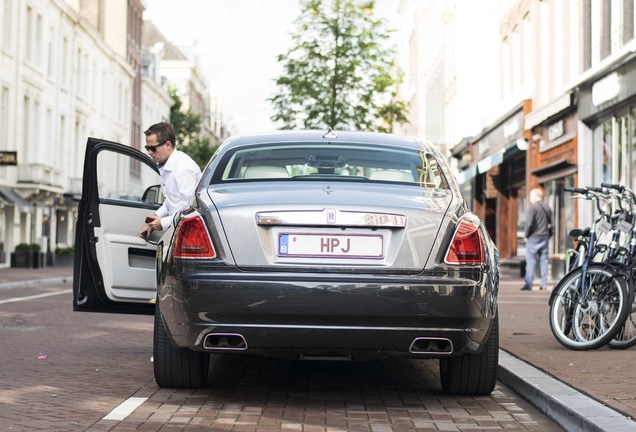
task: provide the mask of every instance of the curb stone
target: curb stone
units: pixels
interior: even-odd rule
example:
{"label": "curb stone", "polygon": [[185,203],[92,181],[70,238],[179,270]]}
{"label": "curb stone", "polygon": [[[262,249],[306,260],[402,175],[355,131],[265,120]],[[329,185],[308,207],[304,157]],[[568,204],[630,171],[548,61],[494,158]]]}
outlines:
{"label": "curb stone", "polygon": [[73,278],[72,275],[68,277],[62,277],[42,279],[28,280],[15,281],[0,283],[0,289],[9,289],[22,287],[27,286],[41,285],[58,284],[72,282]]}
{"label": "curb stone", "polygon": [[590,397],[552,377],[544,372],[500,349],[499,354],[498,380],[505,384],[566,430],[582,430],[594,432],[636,431],[636,422]]}

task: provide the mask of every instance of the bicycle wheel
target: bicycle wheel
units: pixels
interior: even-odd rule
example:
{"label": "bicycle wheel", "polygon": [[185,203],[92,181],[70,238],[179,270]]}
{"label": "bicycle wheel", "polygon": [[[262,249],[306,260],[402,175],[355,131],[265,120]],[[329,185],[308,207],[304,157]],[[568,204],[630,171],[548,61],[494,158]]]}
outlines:
{"label": "bicycle wheel", "polygon": [[613,339],[608,342],[608,347],[616,349],[625,349],[636,345],[636,301],[634,287],[632,287],[631,295],[632,297],[631,312],[627,317],[623,326],[616,334]]}
{"label": "bicycle wheel", "polygon": [[549,317],[551,330],[557,341],[566,347],[575,350],[585,350],[597,348],[608,343],[622,327],[630,309],[629,297],[625,280],[610,267],[601,264],[588,267],[584,283],[590,289],[587,298],[582,298],[580,291],[582,272],[582,268],[578,268],[567,274],[557,285],[550,300],[550,313]]}

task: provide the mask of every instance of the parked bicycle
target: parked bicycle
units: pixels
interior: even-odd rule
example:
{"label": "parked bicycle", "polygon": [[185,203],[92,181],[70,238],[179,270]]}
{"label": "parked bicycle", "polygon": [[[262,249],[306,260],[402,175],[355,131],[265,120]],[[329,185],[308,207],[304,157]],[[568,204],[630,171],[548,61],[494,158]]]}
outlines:
{"label": "parked bicycle", "polygon": [[618,247],[616,256],[613,260],[609,256],[609,261],[615,262],[627,281],[631,297],[629,312],[622,327],[613,338],[608,343],[608,347],[616,349],[625,349],[636,345],[636,231],[634,210],[636,206],[636,196],[632,190],[622,185],[601,184],[604,186],[615,189],[622,194],[619,204],[621,209],[620,214],[621,217],[617,224],[618,228],[617,230],[625,234],[625,241]]}
{"label": "parked bicycle", "polygon": [[[632,274],[626,270],[626,265],[613,262],[621,253],[619,249],[620,233],[616,236],[615,231],[619,229],[619,215],[612,213],[611,200],[618,197],[609,187],[591,188],[565,188],[565,191],[579,193],[578,197],[594,201],[598,212],[598,216],[589,230],[574,232],[580,238],[578,252],[572,268],[555,287],[549,300],[550,308],[549,320],[552,332],[559,343],[573,350],[584,350],[597,348],[606,344],[616,336],[623,327],[630,311],[633,300],[629,283]],[[612,240],[609,245],[598,242],[600,236],[616,239],[616,246]],[[623,230],[626,225],[622,223]]]}

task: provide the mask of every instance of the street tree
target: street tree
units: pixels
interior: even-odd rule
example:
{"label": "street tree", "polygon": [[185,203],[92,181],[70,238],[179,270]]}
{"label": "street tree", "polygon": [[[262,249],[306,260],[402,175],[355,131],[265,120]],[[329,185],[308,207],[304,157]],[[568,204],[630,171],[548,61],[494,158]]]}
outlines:
{"label": "street tree", "polygon": [[397,97],[397,85],[401,82],[402,74],[396,64],[395,51],[389,44],[390,33],[384,19],[375,19],[374,14],[375,0],[300,0],[301,12],[295,23],[295,30],[291,33],[292,47],[285,53],[276,58],[283,68],[283,73],[276,79],[277,91],[267,100],[273,105],[274,113],[271,118],[282,129],[315,129],[328,128],[346,130],[392,131],[394,125],[407,122],[407,105]]}
{"label": "street tree", "polygon": [[201,136],[201,120],[200,115],[194,113],[189,109],[185,110],[181,99],[175,88],[169,88],[169,94],[173,101],[170,112],[170,121],[175,132],[177,143],[180,143],[180,150],[187,154],[198,164],[201,169],[205,169],[204,168],[219,145],[211,145],[209,138]]}

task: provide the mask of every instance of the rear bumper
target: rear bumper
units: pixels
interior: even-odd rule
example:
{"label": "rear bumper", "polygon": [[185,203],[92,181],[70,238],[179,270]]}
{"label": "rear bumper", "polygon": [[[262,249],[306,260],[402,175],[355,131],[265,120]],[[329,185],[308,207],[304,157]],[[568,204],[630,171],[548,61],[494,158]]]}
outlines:
{"label": "rear bumper", "polygon": [[254,273],[230,272],[190,273],[179,279],[167,277],[159,288],[159,307],[173,342],[179,346],[208,352],[242,352],[292,358],[305,356],[328,357],[372,358],[389,356],[437,357],[457,355],[479,351],[488,333],[496,308],[497,287],[489,281],[497,280],[480,271],[460,272],[455,271],[401,276],[300,273]]}

